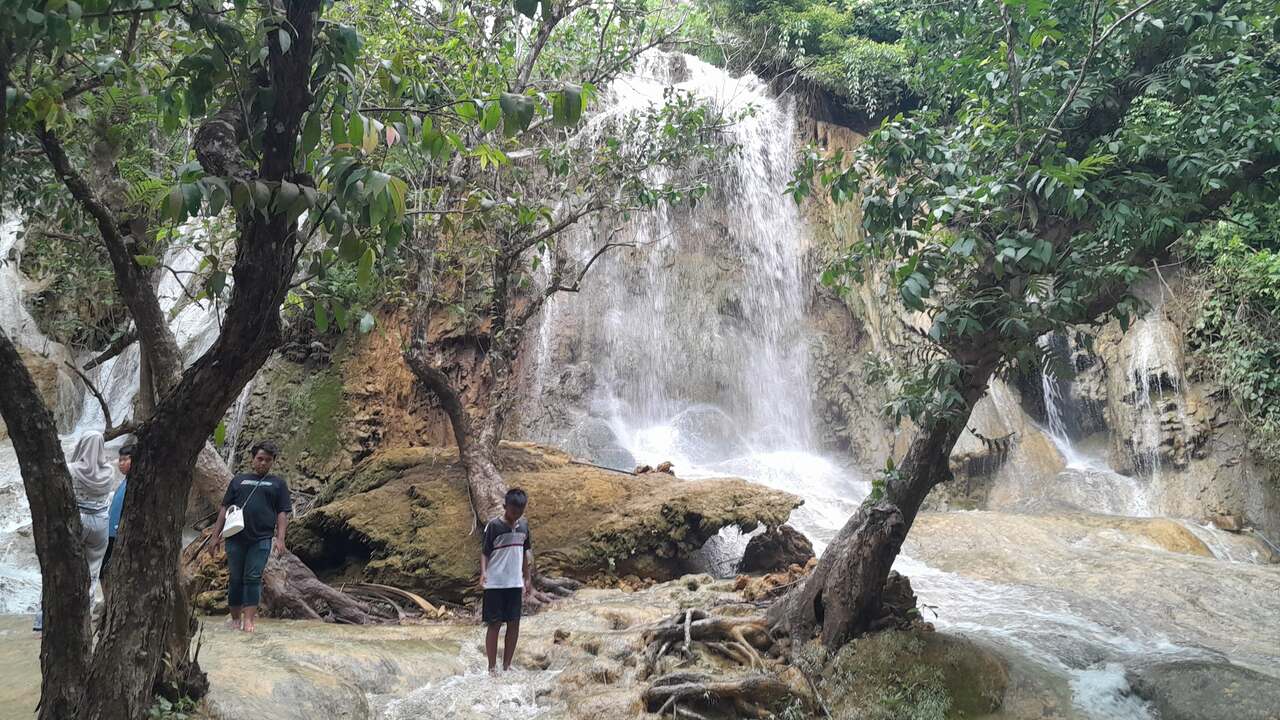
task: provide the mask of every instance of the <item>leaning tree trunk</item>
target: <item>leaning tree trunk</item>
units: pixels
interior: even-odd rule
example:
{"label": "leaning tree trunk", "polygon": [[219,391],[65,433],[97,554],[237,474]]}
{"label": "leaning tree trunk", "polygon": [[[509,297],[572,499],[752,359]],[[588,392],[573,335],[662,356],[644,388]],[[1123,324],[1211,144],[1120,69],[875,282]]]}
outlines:
{"label": "leaning tree trunk", "polygon": [[[31,512],[33,533],[42,575],[42,600],[45,628],[41,643],[41,702],[37,716],[41,720],[57,720],[78,717],[77,710],[90,659],[90,578],[76,499],[53,417],[5,331],[0,330],[0,409],[18,459]],[[25,713],[29,708],[13,709]]]}
{"label": "leaning tree trunk", "polygon": [[816,635],[831,652],[869,630],[881,615],[881,599],[888,574],[923,502],[933,487],[952,478],[948,457],[968,421],[973,407],[984,394],[999,357],[988,352],[975,356],[962,373],[958,389],[965,402],[964,411],[949,416],[917,431],[895,476],[887,482],[882,500],[865,502],[840,531],[805,582],[778,601],[769,611],[770,625],[803,643]]}
{"label": "leaning tree trunk", "polygon": [[429,321],[429,310],[422,309],[413,327],[411,343],[404,353],[404,359],[422,387],[434,395],[449,419],[467,480],[471,504],[479,526],[501,513],[507,487],[494,461],[500,436],[498,419],[490,406],[493,390],[484,393],[484,407],[468,409],[449,374],[442,369],[445,363],[433,355],[444,354],[438,348],[434,354],[428,347],[427,328]]}
{"label": "leaning tree trunk", "polygon": [[[130,525],[113,560],[113,572],[133,580],[135,593],[112,593],[107,604],[103,633],[86,686],[86,702],[79,716],[88,720],[137,720],[150,707],[152,682],[161,666],[167,635],[174,623],[170,612],[178,586],[180,540],[194,464],[207,439],[244,386],[281,341],[280,308],[290,283],[297,240],[297,224],[284,213],[256,212],[239,215],[231,295],[218,338],[171,389],[161,389],[155,413],[139,430],[131,483],[125,500],[124,521]],[[291,49],[283,48],[271,34],[262,78],[270,84],[273,100],[265,115],[257,171],[244,167],[234,115],[217,117],[203,125],[196,138],[197,156],[208,174],[247,176],[270,184],[292,175],[302,117],[313,102],[309,87],[320,0],[286,0],[282,5],[294,38]],[[106,208],[94,207],[100,227],[115,221]],[[113,253],[123,246],[118,229],[107,227]],[[139,329],[156,324],[134,315]]]}

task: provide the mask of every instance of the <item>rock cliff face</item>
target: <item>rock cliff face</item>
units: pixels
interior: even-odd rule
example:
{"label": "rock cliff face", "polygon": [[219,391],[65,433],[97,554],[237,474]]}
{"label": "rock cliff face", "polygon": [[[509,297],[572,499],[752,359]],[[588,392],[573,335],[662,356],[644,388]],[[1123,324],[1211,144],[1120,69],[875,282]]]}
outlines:
{"label": "rock cliff face", "polygon": [[[794,496],[733,479],[682,481],[659,472],[638,476],[576,464],[563,452],[526,444],[503,445],[497,463],[509,485],[523,488],[531,495],[528,515],[539,571],[586,580],[620,578],[631,574],[643,579],[668,580],[689,571],[692,554],[723,527],[736,526],[748,531],[760,525],[778,528],[801,502]],[[382,583],[413,590],[430,598],[457,601],[474,592],[479,570],[478,547],[463,471],[453,451],[435,448],[387,450],[367,459],[328,488],[316,508],[289,527],[289,547],[326,581],[355,580]]]}

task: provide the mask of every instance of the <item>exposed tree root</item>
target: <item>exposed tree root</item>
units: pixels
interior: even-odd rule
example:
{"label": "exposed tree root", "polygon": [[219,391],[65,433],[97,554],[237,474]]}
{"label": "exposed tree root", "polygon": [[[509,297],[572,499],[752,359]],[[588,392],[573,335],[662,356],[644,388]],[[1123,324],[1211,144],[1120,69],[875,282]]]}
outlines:
{"label": "exposed tree root", "polygon": [[370,605],[349,594],[337,590],[322,582],[292,553],[286,552],[271,559],[263,575],[263,611],[266,616],[326,620],[350,624],[370,624],[384,620],[375,616]]}
{"label": "exposed tree root", "polygon": [[764,670],[765,662],[759,651],[771,649],[773,643],[765,619],[758,617],[745,618],[713,616],[702,610],[691,609],[673,616],[643,633],[646,648],[640,668],[641,677],[648,677],[657,672],[661,659],[676,650],[686,662],[693,659],[695,647],[700,646],[754,670]]}
{"label": "exposed tree root", "polygon": [[530,612],[536,612],[556,600],[569,597],[575,592],[582,587],[582,583],[569,578],[553,578],[541,575],[535,575],[533,579],[534,589],[525,598],[525,611]]}
{"label": "exposed tree root", "polygon": [[673,673],[658,678],[642,695],[646,710],[659,715],[696,720],[710,720],[714,718],[764,718],[774,716],[796,701],[797,697],[789,685],[772,675],[756,674],[732,680],[712,681],[709,676],[693,673]]}

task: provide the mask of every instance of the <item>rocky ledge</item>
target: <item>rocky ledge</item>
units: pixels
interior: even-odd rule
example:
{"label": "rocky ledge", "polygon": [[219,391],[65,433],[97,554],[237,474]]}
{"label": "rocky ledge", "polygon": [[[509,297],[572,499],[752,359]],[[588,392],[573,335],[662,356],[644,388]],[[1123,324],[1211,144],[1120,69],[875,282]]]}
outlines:
{"label": "rocky ledge", "polygon": [[[580,464],[560,451],[530,444],[503,444],[497,463],[509,485],[523,488],[531,495],[528,514],[539,571],[587,581],[634,577],[664,582],[690,571],[690,556],[723,527],[737,526],[748,532],[760,525],[777,529],[802,502],[797,496],[732,479],[685,481],[660,473],[636,476]],[[457,602],[474,591],[478,575],[478,539],[475,535],[463,470],[454,450],[435,447],[386,450],[372,456],[330,486],[320,505],[290,526],[289,547],[324,580],[376,582],[408,589],[434,599]]]}

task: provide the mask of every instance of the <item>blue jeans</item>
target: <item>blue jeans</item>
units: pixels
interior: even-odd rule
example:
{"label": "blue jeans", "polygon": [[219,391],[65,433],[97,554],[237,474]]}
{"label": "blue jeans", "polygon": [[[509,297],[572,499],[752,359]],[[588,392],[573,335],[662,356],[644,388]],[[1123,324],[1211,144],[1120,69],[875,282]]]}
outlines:
{"label": "blue jeans", "polygon": [[262,574],[269,557],[273,539],[251,540],[235,535],[225,541],[229,573],[228,603],[231,608],[257,607],[261,594]]}

